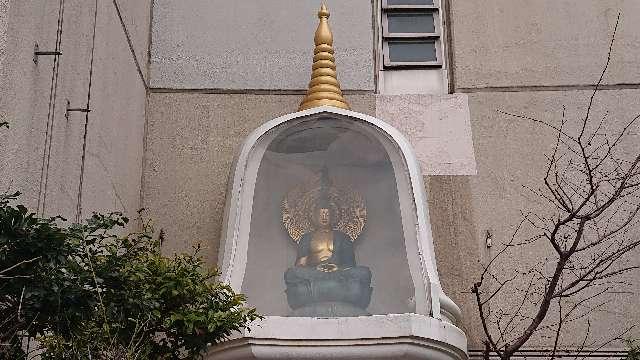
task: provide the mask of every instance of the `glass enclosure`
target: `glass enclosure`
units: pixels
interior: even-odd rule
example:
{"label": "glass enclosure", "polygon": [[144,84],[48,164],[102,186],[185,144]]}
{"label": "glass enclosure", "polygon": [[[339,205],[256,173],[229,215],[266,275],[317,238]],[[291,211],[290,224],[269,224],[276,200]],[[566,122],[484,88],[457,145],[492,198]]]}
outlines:
{"label": "glass enclosure", "polygon": [[[287,316],[361,316],[379,314],[415,312],[415,292],[405,247],[405,236],[415,236],[414,212],[401,209],[399,197],[406,196],[408,183],[404,162],[388,153],[397,151],[391,141],[370,125],[325,114],[318,118],[274,128],[264,136],[271,139],[262,147],[263,155],[255,158],[260,162],[255,183],[246,268],[243,280],[242,291],[261,314]],[[410,219],[403,224],[402,213]]]}

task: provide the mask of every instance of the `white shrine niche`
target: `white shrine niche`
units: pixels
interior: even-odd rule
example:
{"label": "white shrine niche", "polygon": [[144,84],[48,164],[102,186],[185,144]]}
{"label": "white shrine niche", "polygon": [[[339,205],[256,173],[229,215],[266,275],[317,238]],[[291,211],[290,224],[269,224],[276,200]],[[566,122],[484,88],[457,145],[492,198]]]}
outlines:
{"label": "white shrine niche", "polygon": [[[247,296],[249,305],[254,306],[266,318],[254,324],[251,330],[209,349],[210,358],[223,359],[466,359],[466,336],[454,325],[460,321],[460,309],[442,292],[437,271],[425,191],[419,166],[408,142],[397,130],[381,120],[358,113],[327,106],[321,106],[274,119],[254,131],[246,140],[237,157],[230,177],[219,262],[222,280]],[[326,235],[332,240],[324,247]],[[323,223],[322,214],[330,219]]]}

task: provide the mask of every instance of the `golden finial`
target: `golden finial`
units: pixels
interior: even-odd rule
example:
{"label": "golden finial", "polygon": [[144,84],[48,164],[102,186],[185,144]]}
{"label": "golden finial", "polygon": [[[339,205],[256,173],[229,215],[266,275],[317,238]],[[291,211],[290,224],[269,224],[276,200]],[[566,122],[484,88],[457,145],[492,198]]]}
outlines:
{"label": "golden finial", "polygon": [[325,5],[323,3],[318,13],[319,23],[315,33],[314,41],[315,45],[312,69],[311,79],[307,93],[300,105],[298,111],[324,105],[328,105],[345,109],[350,109],[349,105],[343,97],[340,85],[337,79],[333,46],[333,37],[328,22],[330,14]]}

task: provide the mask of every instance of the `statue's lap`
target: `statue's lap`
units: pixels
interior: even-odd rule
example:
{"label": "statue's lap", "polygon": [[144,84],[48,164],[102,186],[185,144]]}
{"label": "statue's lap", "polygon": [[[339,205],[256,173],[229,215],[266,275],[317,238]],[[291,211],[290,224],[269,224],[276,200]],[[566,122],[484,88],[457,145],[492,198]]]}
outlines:
{"label": "statue's lap", "polygon": [[341,314],[337,316],[358,316],[367,314],[365,310],[370,301],[371,293],[371,273],[368,267],[356,266],[351,268],[343,269],[333,272],[324,272],[308,267],[292,267],[286,271],[284,277],[287,288],[286,292],[288,303],[294,311],[299,313],[301,308],[307,307],[308,316],[328,316],[325,312],[334,312],[336,307]]}

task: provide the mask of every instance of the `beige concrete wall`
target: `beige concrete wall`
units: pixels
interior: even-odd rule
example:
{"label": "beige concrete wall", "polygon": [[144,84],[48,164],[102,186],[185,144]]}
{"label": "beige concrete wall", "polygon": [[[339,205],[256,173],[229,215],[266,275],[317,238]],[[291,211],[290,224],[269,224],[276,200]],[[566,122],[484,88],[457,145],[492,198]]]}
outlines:
{"label": "beige concrete wall", "polygon": [[[152,93],[149,99],[148,128],[143,181],[143,206],[149,209],[157,229],[164,229],[167,236],[165,251],[170,252],[188,251],[198,242],[207,247],[205,254],[208,261],[212,264],[216,263],[228,178],[233,158],[247,135],[263,123],[282,115],[295,111],[303,96],[295,95],[207,94],[181,93]],[[346,97],[354,110],[368,114],[374,114],[375,100],[374,95],[351,95]]]}
{"label": "beige concrete wall", "polygon": [[[40,184],[44,158],[50,157],[45,209],[45,215],[62,215],[73,220],[76,214],[81,164],[85,115],[77,112],[65,119],[66,101],[74,108],[86,107],[87,101],[94,13],[94,2],[67,0],[64,7],[64,22],[57,90],[54,103],[51,149],[50,155],[44,148],[52,73],[53,57],[40,57],[37,65],[32,62],[34,43],[38,42],[41,50],[53,50],[55,45],[58,1],[34,0],[30,1],[10,1],[6,18],[7,23],[5,56],[0,73],[0,117],[11,122],[11,128],[0,133],[3,155],[0,159],[0,187],[23,191],[23,201],[35,210],[40,190],[45,193]],[[113,1],[98,1],[92,87],[86,142],[86,155],[82,196],[82,213],[85,218],[94,210],[107,211],[121,210],[134,215],[139,207],[146,97],[145,85],[139,74],[122,25]],[[149,24],[149,1],[137,1],[120,9],[126,24],[133,27],[132,33],[144,33],[145,24]],[[143,55],[148,44],[142,35],[138,35],[131,41]]]}
{"label": "beige concrete wall", "polygon": [[451,0],[454,80],[456,89],[464,88],[536,86],[585,85],[596,83],[604,65],[618,11],[622,14],[614,49],[613,62],[604,82],[608,84],[640,84],[640,34],[637,30],[637,23],[640,18],[640,2],[633,0],[541,0],[537,1],[515,0],[499,0],[477,1]]}
{"label": "beige concrete wall", "polygon": [[[168,88],[261,89],[306,89],[313,55],[313,38],[318,20],[316,16],[320,2],[313,0],[228,1],[218,0],[156,0],[154,4],[153,27],[153,40],[151,64],[151,83],[153,87]],[[325,2],[331,12],[330,23],[335,36],[334,45],[342,89],[373,90],[373,54],[372,5],[371,0],[352,0],[348,1],[330,0]]]}

